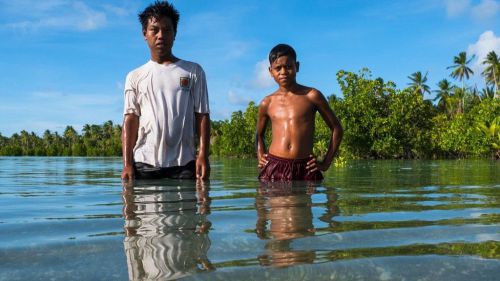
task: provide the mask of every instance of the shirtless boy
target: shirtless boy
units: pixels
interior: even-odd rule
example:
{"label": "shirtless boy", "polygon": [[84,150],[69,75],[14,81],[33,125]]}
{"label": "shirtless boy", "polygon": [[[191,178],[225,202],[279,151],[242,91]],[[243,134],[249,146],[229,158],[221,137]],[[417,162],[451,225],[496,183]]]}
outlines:
{"label": "shirtless boy", "polygon": [[[299,69],[299,63],[296,59],[296,53],[291,46],[284,44],[279,44],[272,49],[269,55],[269,72],[279,87],[275,92],[263,99],[259,106],[257,126],[257,154],[260,168],[259,179],[265,181],[316,180],[324,179],[320,171],[327,171],[338,150],[343,134],[343,130],[339,121],[331,109],[322,93],[313,88],[301,85],[296,82],[296,74]],[[315,118],[317,110],[332,132],[328,149],[323,161],[317,161],[316,157],[312,155]],[[266,127],[269,120],[271,120],[272,140],[267,154],[265,150],[264,136]]]}

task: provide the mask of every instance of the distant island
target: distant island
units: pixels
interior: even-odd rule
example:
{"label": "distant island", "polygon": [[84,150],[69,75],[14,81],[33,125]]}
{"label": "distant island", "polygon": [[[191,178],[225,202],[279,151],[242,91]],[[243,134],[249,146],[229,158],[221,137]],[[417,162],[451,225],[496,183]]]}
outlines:
{"label": "distant island", "polygon": [[[458,84],[443,78],[437,85],[435,103],[424,98],[425,93],[431,93],[431,87],[427,83],[427,74],[417,71],[409,76],[408,88],[398,89],[394,83],[380,78],[372,78],[371,72],[366,68],[356,73],[341,70],[337,74],[337,80],[341,88],[342,98],[332,95],[328,96],[328,102],[341,121],[344,128],[344,139],[341,146],[341,156],[348,159],[425,159],[448,158],[491,158],[500,159],[500,60],[496,53],[491,51],[483,62],[485,69],[481,74],[485,80],[485,89],[467,86],[467,81],[474,71],[468,66],[471,60],[464,51],[454,57],[450,75]],[[81,135],[71,126],[67,126],[62,134],[46,130],[42,136],[24,130],[9,137],[0,134],[0,156],[121,156],[121,126],[108,121],[100,125],[84,125]],[[245,111],[234,111],[229,120],[212,121],[211,155],[227,157],[253,157],[255,150],[254,141],[258,107],[254,102],[250,102]],[[329,139],[329,131],[322,119],[317,117],[314,149],[315,155],[321,155],[326,152]]]}

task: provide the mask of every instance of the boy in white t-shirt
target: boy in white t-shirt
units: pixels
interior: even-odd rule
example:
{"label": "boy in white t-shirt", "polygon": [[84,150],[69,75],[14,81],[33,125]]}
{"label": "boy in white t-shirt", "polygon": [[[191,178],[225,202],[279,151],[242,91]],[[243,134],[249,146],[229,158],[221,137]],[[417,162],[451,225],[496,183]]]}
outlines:
{"label": "boy in white t-shirt", "polygon": [[[124,118],[122,135],[123,155],[123,170],[121,176],[123,180],[158,178],[196,179],[208,179],[210,171],[208,158],[210,131],[210,124],[207,85],[204,71],[198,64],[177,58],[172,53],[172,47],[175,39],[179,17],[178,11],[169,3],[158,1],[148,7],[139,15],[144,38],[150,50],[151,58],[147,63],[130,72],[127,76],[125,86]],[[200,144],[197,156],[195,144]]]}

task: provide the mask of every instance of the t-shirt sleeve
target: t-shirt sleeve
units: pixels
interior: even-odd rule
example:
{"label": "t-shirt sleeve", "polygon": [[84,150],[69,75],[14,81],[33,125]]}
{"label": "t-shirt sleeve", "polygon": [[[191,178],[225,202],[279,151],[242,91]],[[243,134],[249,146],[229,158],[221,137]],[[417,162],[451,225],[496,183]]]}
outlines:
{"label": "t-shirt sleeve", "polygon": [[204,70],[199,65],[197,68],[196,75],[193,87],[194,103],[194,111],[197,113],[209,113],[209,109],[208,92],[206,78]]}
{"label": "t-shirt sleeve", "polygon": [[140,106],[138,102],[137,93],[137,87],[133,87],[132,77],[131,73],[129,73],[126,78],[124,92],[124,115],[130,114],[134,114],[138,116],[140,116],[141,115]]}

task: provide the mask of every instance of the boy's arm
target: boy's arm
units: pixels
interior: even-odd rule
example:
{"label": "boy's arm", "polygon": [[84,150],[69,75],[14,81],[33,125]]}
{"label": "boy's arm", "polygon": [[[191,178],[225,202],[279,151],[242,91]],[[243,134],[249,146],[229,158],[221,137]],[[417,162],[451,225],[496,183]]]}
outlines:
{"label": "boy's arm", "polygon": [[124,118],[123,126],[122,131],[122,146],[123,168],[122,174],[121,176],[122,180],[131,180],[134,178],[133,159],[133,149],[136,143],[138,135],[139,121],[139,117],[134,114],[126,114]]}
{"label": "boy's arm", "polygon": [[260,168],[264,167],[267,163],[267,155],[265,151],[265,134],[267,123],[269,118],[267,114],[269,102],[269,98],[265,98],[259,106],[258,112],[258,116],[256,132],[257,158],[258,156],[258,167]]}
{"label": "boy's arm", "polygon": [[309,165],[312,172],[318,169],[322,171],[326,171],[329,168],[334,157],[337,153],[342,139],[343,133],[343,129],[341,125],[339,120],[334,113],[322,93],[314,89],[310,94],[311,100],[318,110],[323,119],[332,132],[329,143],[328,150],[322,162],[316,162],[314,158]]}
{"label": "boy's arm", "polygon": [[210,175],[210,167],[208,158],[210,141],[210,118],[208,113],[200,114],[202,113],[195,113],[196,125],[197,130],[197,134],[199,138],[199,150],[198,155],[196,161],[196,179],[208,179]]}

